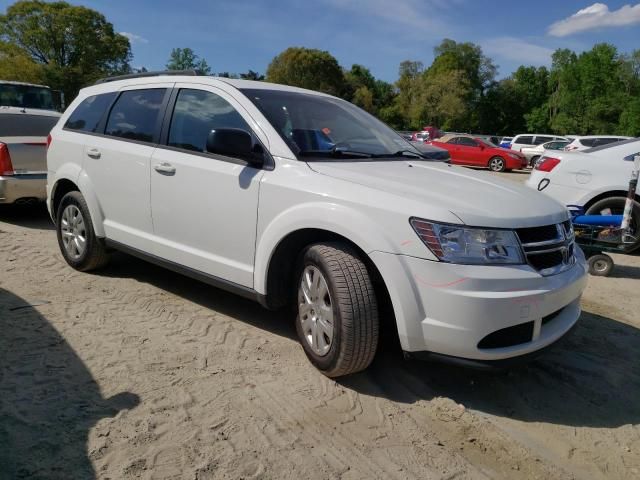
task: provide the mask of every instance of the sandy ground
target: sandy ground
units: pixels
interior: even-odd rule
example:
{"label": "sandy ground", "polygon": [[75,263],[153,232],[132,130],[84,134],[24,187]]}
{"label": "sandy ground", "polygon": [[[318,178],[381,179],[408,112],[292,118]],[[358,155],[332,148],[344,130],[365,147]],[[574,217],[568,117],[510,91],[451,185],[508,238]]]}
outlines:
{"label": "sandy ground", "polygon": [[[58,251],[54,233],[43,209],[1,208],[0,213],[0,478],[208,479],[219,478],[330,479],[462,479],[491,478],[518,479],[627,479],[640,477],[640,257],[616,257],[618,266],[612,278],[591,278],[583,303],[584,313],[574,333],[548,354],[525,368],[500,374],[485,374],[431,363],[403,361],[395,341],[386,341],[369,371],[336,381],[325,378],[309,364],[297,342],[291,317],[262,310],[260,306],[122,254],[115,254],[109,267],[96,274],[80,274],[67,267]],[[525,176],[515,173],[508,177],[521,181]]]}

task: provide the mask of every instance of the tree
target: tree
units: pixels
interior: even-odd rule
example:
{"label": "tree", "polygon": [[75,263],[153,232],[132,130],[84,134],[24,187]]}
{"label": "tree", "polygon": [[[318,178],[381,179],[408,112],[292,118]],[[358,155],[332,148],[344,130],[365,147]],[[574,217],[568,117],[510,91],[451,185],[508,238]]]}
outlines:
{"label": "tree", "polygon": [[435,125],[446,130],[460,130],[464,128],[468,114],[468,105],[466,101],[470,87],[465,71],[460,70],[445,72],[430,72],[423,74],[420,90],[416,104],[411,110],[411,124],[419,126],[430,125]]}
{"label": "tree", "polygon": [[337,60],[327,52],[315,49],[310,49],[299,47],[291,47],[282,52],[274,58],[268,67],[266,77],[269,82],[284,84],[323,92],[340,96],[345,88],[345,80],[343,72]]}
{"label": "tree", "polygon": [[27,58],[42,69],[42,81],[52,87],[63,91],[70,102],[81,87],[91,83],[101,77],[130,72],[131,47],[128,38],[115,32],[112,24],[100,13],[85,7],[72,5],[63,1],[59,1],[50,3],[38,0],[23,0],[15,3],[7,8],[6,14],[0,16],[0,41],[11,44],[18,54],[13,55],[14,66],[20,65],[26,69],[25,60]]}
{"label": "tree", "polygon": [[265,78],[265,76],[260,74],[259,73],[252,70],[249,70],[245,73],[241,73],[239,78],[243,79],[257,81],[263,81]]}
{"label": "tree", "polygon": [[27,55],[21,50],[13,45],[0,41],[0,71],[3,80],[23,81],[40,84],[45,82],[44,75],[44,70],[42,65],[36,63]]}
{"label": "tree", "polygon": [[209,75],[211,72],[211,68],[204,58],[200,58],[191,48],[174,48],[171,52],[169,60],[166,66],[166,70],[196,70],[205,75]]}

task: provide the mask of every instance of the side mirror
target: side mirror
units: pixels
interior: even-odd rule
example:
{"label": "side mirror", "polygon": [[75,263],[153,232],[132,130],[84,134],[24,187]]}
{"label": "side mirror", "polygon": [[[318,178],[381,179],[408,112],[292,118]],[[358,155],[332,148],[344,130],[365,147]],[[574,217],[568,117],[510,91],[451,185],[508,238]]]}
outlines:
{"label": "side mirror", "polygon": [[264,162],[264,150],[260,144],[254,143],[252,135],[247,131],[240,129],[217,129],[211,131],[207,137],[206,148],[207,152],[243,159],[250,163],[252,166],[261,167]]}

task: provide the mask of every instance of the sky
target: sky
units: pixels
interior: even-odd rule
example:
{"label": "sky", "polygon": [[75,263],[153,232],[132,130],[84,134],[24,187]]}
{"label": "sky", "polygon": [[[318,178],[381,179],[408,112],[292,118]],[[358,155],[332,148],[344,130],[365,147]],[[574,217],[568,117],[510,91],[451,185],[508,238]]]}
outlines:
{"label": "sky", "polygon": [[[367,66],[376,77],[392,82],[396,80],[400,61],[417,60],[428,66],[433,59],[433,49],[445,37],[460,42],[470,41],[480,45],[499,67],[499,77],[506,77],[520,65],[550,65],[551,53],[558,48],[569,48],[578,52],[590,49],[597,42],[610,42],[624,53],[640,48],[640,2],[609,1],[603,2],[564,0],[509,1],[459,0],[85,0],[80,2],[71,0],[70,3],[87,6],[102,12],[117,30],[130,38],[134,57],[131,65],[152,70],[163,70],[173,47],[189,47],[208,62],[214,72],[244,72],[250,69],[264,74],[272,58],[287,47],[296,46],[326,50],[335,56],[344,68],[356,63]],[[0,12],[4,11],[14,1],[0,0]]]}

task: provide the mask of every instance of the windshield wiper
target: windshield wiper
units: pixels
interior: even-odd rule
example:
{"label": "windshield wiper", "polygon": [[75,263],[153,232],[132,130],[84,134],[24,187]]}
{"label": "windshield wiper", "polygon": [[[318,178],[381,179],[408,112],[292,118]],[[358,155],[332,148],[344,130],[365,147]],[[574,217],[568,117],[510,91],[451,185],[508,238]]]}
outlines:
{"label": "windshield wiper", "polygon": [[373,158],[385,158],[406,157],[408,156],[416,158],[425,158],[420,153],[410,150],[406,149],[404,150],[400,150],[394,153],[388,154],[380,154],[372,155]]}
{"label": "windshield wiper", "polygon": [[297,155],[304,156],[308,156],[312,157],[315,156],[337,158],[344,156],[354,157],[361,158],[372,158],[375,156],[369,153],[351,150],[340,147],[335,147],[330,150],[301,150]]}

